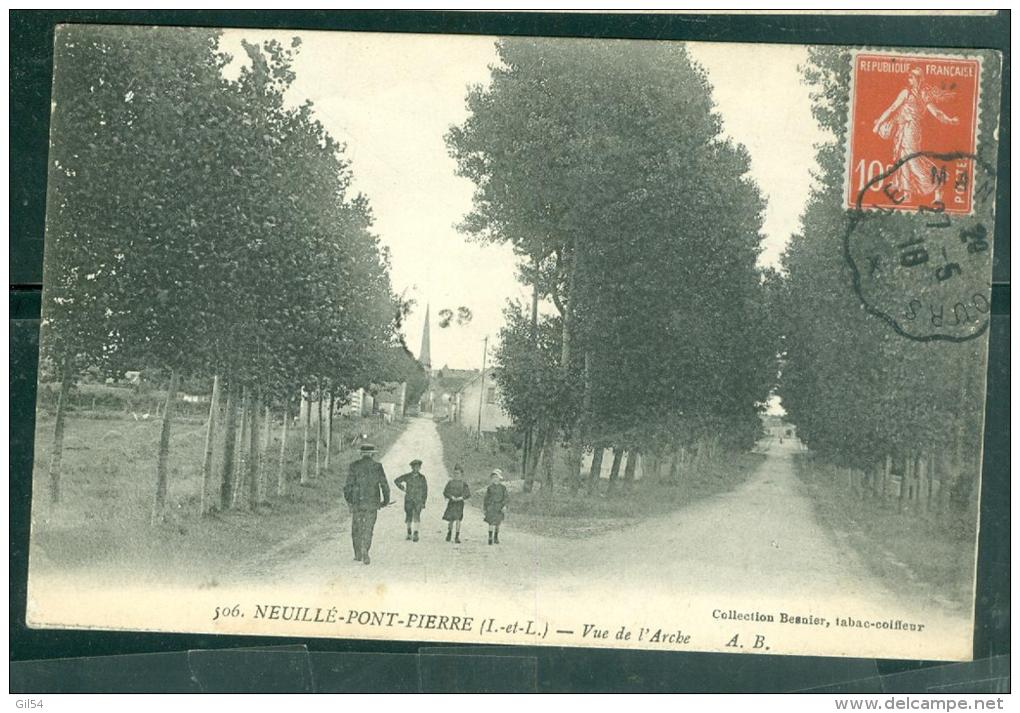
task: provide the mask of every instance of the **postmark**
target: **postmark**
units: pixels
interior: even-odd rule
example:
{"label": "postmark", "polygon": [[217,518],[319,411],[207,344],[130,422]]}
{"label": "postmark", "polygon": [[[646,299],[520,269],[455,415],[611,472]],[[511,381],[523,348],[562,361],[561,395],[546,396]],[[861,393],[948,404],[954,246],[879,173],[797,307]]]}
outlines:
{"label": "postmark", "polygon": [[[922,342],[962,342],[978,337],[986,331],[990,314],[992,222],[984,206],[994,195],[994,169],[976,155],[962,152],[932,153],[906,156],[862,186],[848,218],[844,241],[844,257],[850,269],[853,288],[864,309],[883,320],[902,336]],[[901,171],[919,158],[945,163],[968,163],[974,167],[975,187],[972,197],[978,210],[964,215],[953,215],[942,202],[917,204],[912,213],[890,208],[864,209],[865,196],[876,186],[884,187],[895,186]]]}
{"label": "postmark", "polygon": [[978,337],[987,330],[991,293],[991,249],[993,224],[994,166],[978,157],[982,60],[980,56],[937,55],[881,51],[862,51],[852,54],[844,191],[848,216],[843,248],[855,292],[865,310],[886,322],[899,335],[919,341],[961,342]]}

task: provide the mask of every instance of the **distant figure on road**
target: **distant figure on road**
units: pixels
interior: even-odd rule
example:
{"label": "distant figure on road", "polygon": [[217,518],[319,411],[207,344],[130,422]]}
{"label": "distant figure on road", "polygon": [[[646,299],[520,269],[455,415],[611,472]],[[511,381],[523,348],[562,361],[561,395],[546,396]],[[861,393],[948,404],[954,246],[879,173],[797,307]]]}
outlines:
{"label": "distant figure on road", "polygon": [[422,511],[426,506],[428,489],[426,477],[419,471],[423,461],[415,459],[410,462],[411,472],[402,475],[395,479],[394,483],[398,489],[405,493],[404,505],[405,513],[405,520],[407,527],[407,540],[419,541],[420,516]]}
{"label": "distant figure on road", "polygon": [[497,468],[492,471],[490,484],[486,490],[483,503],[484,519],[489,525],[488,544],[499,544],[499,529],[504,517],[508,499],[508,490],[502,483],[502,471]]}
{"label": "distant figure on road", "polygon": [[455,465],[452,479],[445,486],[443,494],[448,503],[443,515],[443,519],[448,522],[447,542],[451,542],[451,536],[455,533],[455,542],[460,544],[460,533],[464,510],[464,502],[470,498],[470,490],[468,484],[463,478],[463,471],[460,465]]}
{"label": "distant figure on road", "polygon": [[351,464],[348,477],[344,486],[344,496],[352,512],[352,540],[356,560],[368,565],[370,561],[369,553],[378,509],[390,504],[390,491],[386,476],[382,465],[374,460],[375,446],[369,443],[363,443],[360,447],[361,458]]}

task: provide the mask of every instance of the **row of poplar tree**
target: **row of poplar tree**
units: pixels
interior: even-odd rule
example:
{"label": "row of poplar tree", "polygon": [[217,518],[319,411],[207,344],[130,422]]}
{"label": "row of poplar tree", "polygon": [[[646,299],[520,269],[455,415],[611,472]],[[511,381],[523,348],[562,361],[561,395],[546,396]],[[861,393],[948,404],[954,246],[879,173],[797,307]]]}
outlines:
{"label": "row of poplar tree", "polygon": [[[501,63],[491,69],[491,83],[467,94],[468,118],[446,136],[450,153],[476,187],[474,206],[461,228],[474,239],[511,244],[519,257],[519,277],[532,287],[532,304],[509,304],[494,365],[505,408],[524,437],[526,487],[540,476],[552,484],[554,455],[565,462],[565,481],[574,488],[597,486],[604,449],[612,448],[611,488],[625,456],[624,482],[641,455],[645,473],[675,483],[689,464],[729,449],[747,449],[761,434],[760,413],[774,390],[817,460],[864,494],[917,500],[926,507],[969,500],[977,480],[982,426],[985,341],[921,343],[901,337],[863,309],[854,292],[840,241],[849,218],[841,193],[851,60],[847,49],[814,48],[801,71],[812,91],[814,116],[832,140],[818,147],[818,179],[802,217],[802,230],[791,239],[779,272],[759,266],[763,200],[749,173],[748,153],[724,137],[706,74],[679,43],[512,38],[496,43]],[[923,225],[899,219],[888,226],[908,242]],[[994,155],[994,128],[983,127],[978,143]],[[997,64],[990,61],[985,85],[995,87]],[[995,92],[985,91],[984,109],[994,114]],[[592,452],[591,470],[581,473],[582,454]]]}
{"label": "row of poplar tree", "polygon": [[[952,504],[958,511],[974,503],[980,470],[987,343],[984,337],[959,343],[914,341],[896,334],[883,321],[867,313],[851,293],[851,274],[844,260],[840,242],[847,229],[847,212],[843,207],[843,177],[850,80],[851,56],[846,48],[812,48],[802,72],[812,91],[814,117],[832,138],[818,148],[818,179],[803,216],[801,233],[793,236],[783,258],[785,278],[779,294],[783,355],[779,393],[798,434],[814,453],[817,461],[835,465],[836,485],[879,503],[895,499],[917,511],[943,511]],[[882,222],[883,239],[892,244],[904,244],[924,237],[925,221],[897,218]],[[982,113],[994,116],[998,100],[999,66],[995,60],[983,64]],[[995,127],[984,123],[977,141],[986,161],[997,154]]]}
{"label": "row of poplar tree", "polygon": [[[526,488],[542,473],[550,486],[557,471],[571,488],[596,488],[604,449],[614,449],[613,475],[618,474],[626,451],[625,480],[641,455],[644,475],[678,481],[692,459],[708,459],[728,448],[750,448],[760,431],[759,407],[766,402],[777,376],[778,336],[771,308],[776,275],[758,267],[764,200],[749,174],[749,155],[724,137],[706,75],[679,43],[512,38],[496,43],[501,63],[491,69],[491,83],[468,92],[469,117],[446,138],[461,174],[476,183],[474,206],[461,228],[476,239],[510,244],[520,257],[520,277],[532,287],[532,303],[509,305],[494,362],[505,408],[524,435]],[[590,471],[581,473],[584,452],[594,453]]]}
{"label": "row of poplar tree", "polygon": [[[353,390],[376,382],[404,380],[418,368],[398,338],[399,320],[407,308],[392,294],[387,253],[371,231],[372,215],[366,199],[351,192],[351,173],[342,148],[313,116],[311,103],[292,107],[285,100],[299,43],[242,44],[246,55],[239,71],[220,47],[218,30],[66,25],[57,31],[41,349],[43,358],[58,375],[60,386],[50,473],[51,497],[59,500],[63,432],[68,393],[81,371],[92,366],[114,375],[126,369],[158,369],[168,375],[154,486],[153,519],[163,518],[167,508],[173,406],[182,378],[212,382],[212,403],[203,468],[203,494],[215,491],[212,444],[224,442],[220,498],[203,498],[202,510],[260,501],[268,490],[266,461],[270,420],[278,418],[284,430],[306,400],[305,415],[326,409],[326,423]],[[301,479],[309,478],[309,448],[306,436]],[[285,488],[282,455],[276,488]],[[235,463],[243,452],[248,467]]]}

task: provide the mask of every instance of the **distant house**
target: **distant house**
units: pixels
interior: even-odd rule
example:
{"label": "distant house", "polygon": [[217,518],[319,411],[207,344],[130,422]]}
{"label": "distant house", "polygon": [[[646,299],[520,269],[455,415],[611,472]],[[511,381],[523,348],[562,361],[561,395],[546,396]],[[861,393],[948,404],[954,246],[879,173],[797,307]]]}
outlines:
{"label": "distant house", "polygon": [[407,385],[406,381],[398,383],[389,383],[379,386],[376,390],[374,396],[375,410],[386,415],[390,418],[397,418],[405,416]]}
{"label": "distant house", "polygon": [[482,433],[494,433],[499,428],[512,426],[512,420],[501,406],[499,386],[493,378],[490,371],[483,374],[476,373],[474,377],[465,382],[456,393],[452,401],[453,407],[453,420],[470,432],[476,432],[480,429]]}
{"label": "distant house", "polygon": [[466,383],[478,376],[479,371],[472,369],[452,369],[445,366],[440,369],[431,371],[428,385],[420,401],[422,411],[432,413],[434,420],[452,420],[454,415],[456,395]]}
{"label": "distant house", "polygon": [[782,416],[775,414],[763,414],[761,417],[764,431],[766,436],[776,438],[794,438],[796,435],[796,425],[786,422]]}

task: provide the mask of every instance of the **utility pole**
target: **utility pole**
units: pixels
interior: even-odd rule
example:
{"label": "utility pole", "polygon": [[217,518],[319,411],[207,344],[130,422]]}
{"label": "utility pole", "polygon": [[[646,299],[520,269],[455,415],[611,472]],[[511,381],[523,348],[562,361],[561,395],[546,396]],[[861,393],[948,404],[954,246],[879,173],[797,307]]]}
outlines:
{"label": "utility pole", "polygon": [[485,373],[486,367],[487,345],[488,336],[486,335],[483,341],[483,352],[482,367],[480,379],[480,387],[479,408],[477,424],[477,436],[480,442],[482,435],[482,411],[484,406],[485,386]]}

